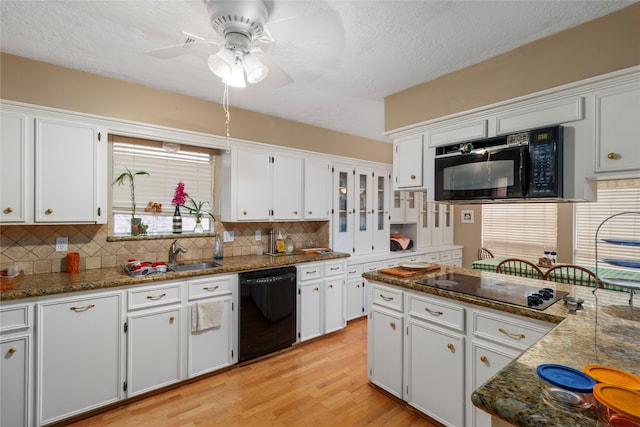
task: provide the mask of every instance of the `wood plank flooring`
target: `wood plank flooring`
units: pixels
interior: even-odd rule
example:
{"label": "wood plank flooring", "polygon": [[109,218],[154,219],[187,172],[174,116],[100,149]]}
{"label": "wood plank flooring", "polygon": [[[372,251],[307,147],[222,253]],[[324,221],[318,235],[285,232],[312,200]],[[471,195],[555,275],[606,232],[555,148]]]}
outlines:
{"label": "wood plank flooring", "polygon": [[349,323],[345,330],[269,357],[126,405],[75,423],[73,427],[106,426],[162,427],[167,426],[335,426],[437,426],[413,411],[403,403],[369,384],[366,372],[366,317]]}

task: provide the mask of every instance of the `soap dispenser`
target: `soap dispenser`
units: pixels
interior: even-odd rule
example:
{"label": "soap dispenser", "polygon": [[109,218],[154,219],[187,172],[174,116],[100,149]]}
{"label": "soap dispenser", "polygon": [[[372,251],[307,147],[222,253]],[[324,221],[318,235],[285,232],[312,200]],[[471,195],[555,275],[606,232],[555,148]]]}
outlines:
{"label": "soap dispenser", "polygon": [[277,249],[277,253],[284,253],[285,251],[285,243],[283,238],[281,232],[278,232],[277,240],[276,243]]}
{"label": "soap dispenser", "polygon": [[223,243],[220,232],[219,230],[216,234],[216,236],[214,244],[214,259],[223,259]]}

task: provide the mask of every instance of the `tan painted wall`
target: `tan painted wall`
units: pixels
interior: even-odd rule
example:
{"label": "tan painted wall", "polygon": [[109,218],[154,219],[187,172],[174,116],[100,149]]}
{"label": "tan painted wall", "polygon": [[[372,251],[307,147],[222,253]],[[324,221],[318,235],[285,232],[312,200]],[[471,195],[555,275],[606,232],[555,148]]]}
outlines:
{"label": "tan painted wall", "polygon": [[[0,96],[5,99],[92,114],[218,135],[226,135],[224,111],[221,104],[80,71],[2,53],[0,57]],[[329,154],[385,163],[392,163],[392,148],[391,144],[334,131],[241,109],[231,108],[231,137]]]}
{"label": "tan painted wall", "polygon": [[[640,2],[614,13],[521,47],[494,58],[389,96],[385,100],[385,130],[389,131],[436,118],[490,104],[640,64]],[[458,216],[454,223],[454,243],[464,246],[463,257],[463,266],[468,267],[476,258],[477,249],[481,246],[481,205],[456,206],[456,214],[462,209],[471,209],[475,211],[475,224],[462,224]],[[573,204],[560,204],[558,210],[558,257],[561,262],[571,262],[573,258]]]}
{"label": "tan painted wall", "polygon": [[385,98],[385,130],[388,131],[417,123],[505,100],[640,64],[640,2],[614,13],[526,45],[501,55],[389,96]]}

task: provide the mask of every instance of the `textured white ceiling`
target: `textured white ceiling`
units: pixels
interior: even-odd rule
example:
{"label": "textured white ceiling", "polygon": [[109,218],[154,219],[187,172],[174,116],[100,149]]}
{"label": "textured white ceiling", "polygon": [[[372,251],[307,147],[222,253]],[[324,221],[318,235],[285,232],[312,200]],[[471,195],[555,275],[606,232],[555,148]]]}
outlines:
{"label": "textured white ceiling", "polygon": [[[229,102],[233,106],[365,137],[384,141],[384,97],[508,51],[530,42],[628,6],[635,1],[531,1],[527,0],[495,1],[474,0],[470,1],[274,1],[268,26],[276,42],[264,58],[275,62],[293,79],[291,83],[278,87],[282,81],[275,69],[263,82],[242,89],[230,88]],[[205,55],[188,54],[168,59],[159,59],[144,53],[149,50],[175,44],[183,30],[210,40],[216,37],[202,2],[188,0],[60,0],[0,0],[1,50],[8,53],[218,102],[222,101],[223,85],[208,69]]]}

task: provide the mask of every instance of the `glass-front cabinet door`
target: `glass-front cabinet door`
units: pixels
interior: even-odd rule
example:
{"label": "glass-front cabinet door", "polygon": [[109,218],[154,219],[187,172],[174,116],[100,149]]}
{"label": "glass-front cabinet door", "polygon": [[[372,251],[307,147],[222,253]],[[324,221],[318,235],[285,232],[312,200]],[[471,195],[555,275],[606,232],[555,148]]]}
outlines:
{"label": "glass-front cabinet door", "polygon": [[381,170],[375,171],[373,176],[375,192],[374,197],[373,234],[373,252],[381,252],[389,250],[390,243],[389,236],[390,210],[389,212],[389,190],[390,176],[388,171]]}
{"label": "glass-front cabinet door", "polygon": [[355,191],[356,193],[356,227],[354,239],[354,245],[355,253],[361,254],[371,252],[372,250],[372,230],[373,204],[372,184],[373,172],[369,170],[356,169],[355,179],[356,183]]}
{"label": "glass-front cabinet door", "polygon": [[352,253],[354,250],[353,236],[354,230],[353,218],[354,219],[353,193],[354,187],[354,172],[353,167],[346,166],[334,165],[333,172],[334,187],[333,194],[333,249],[340,252]]}

